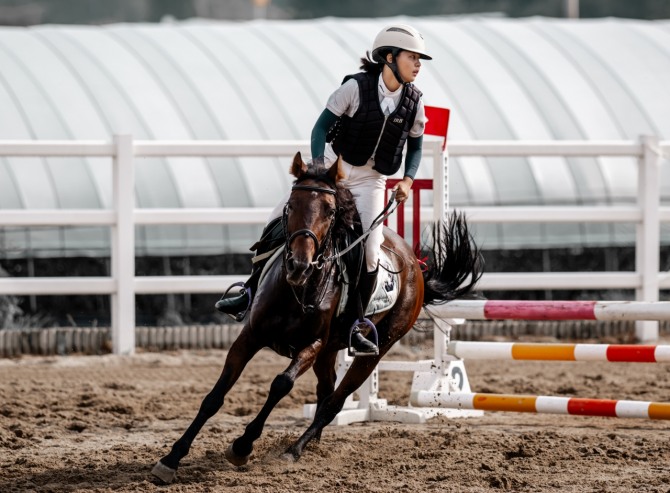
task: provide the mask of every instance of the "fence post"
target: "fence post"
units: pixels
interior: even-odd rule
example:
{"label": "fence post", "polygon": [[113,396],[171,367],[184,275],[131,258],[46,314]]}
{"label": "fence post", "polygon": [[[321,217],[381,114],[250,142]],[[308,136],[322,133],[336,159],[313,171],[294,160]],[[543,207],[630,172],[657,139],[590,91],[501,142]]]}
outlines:
{"label": "fence post", "polygon": [[447,151],[442,149],[441,142],[430,142],[434,144],[433,157],[433,207],[434,221],[440,221],[446,219],[447,212],[449,205],[449,195],[448,190],[449,186],[448,177],[448,162]]}
{"label": "fence post", "polygon": [[[658,136],[641,136],[641,142],[643,151],[638,168],[638,203],[642,211],[642,222],[636,226],[636,270],[641,276],[641,287],[637,289],[636,296],[637,301],[654,302],[659,300],[659,274],[660,216],[659,212],[660,204],[660,171],[661,159]],[[636,321],[636,338],[640,341],[650,341],[657,340],[659,336],[658,321]]]}
{"label": "fence post", "polygon": [[113,193],[114,209],[116,213],[116,221],[112,229],[111,260],[112,276],[115,282],[115,291],[112,295],[111,311],[112,345],[114,354],[133,354],[135,349],[135,299],[134,286],[135,264],[134,214],[135,202],[135,177],[133,161],[133,140],[131,135],[115,135],[113,139],[115,151],[113,161]]}

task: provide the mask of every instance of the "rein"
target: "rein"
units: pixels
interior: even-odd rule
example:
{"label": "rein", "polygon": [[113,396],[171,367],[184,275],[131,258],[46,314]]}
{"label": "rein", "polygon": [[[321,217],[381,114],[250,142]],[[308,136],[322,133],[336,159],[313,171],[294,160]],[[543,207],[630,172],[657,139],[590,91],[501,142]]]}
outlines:
{"label": "rein", "polygon": [[375,229],[383,223],[398,207],[399,203],[395,202],[396,191],[392,191],[390,199],[382,211],[375,219],[368,230],[363,233],[360,237],[343,250],[323,259],[324,262],[328,262],[341,257],[356,246],[359,243],[365,240],[371,233]]}
{"label": "rein", "polygon": [[[390,199],[382,211],[373,221],[369,229],[366,231],[346,248],[329,256],[324,257],[322,250],[326,250],[328,244],[330,243],[333,227],[336,221],[336,217],[332,218],[330,225],[322,243],[319,242],[316,236],[310,229],[304,228],[294,232],[288,236],[287,226],[288,212],[288,203],[285,205],[282,217],[282,225],[286,237],[286,241],[284,263],[292,254],[290,247],[291,242],[297,237],[302,236],[308,236],[314,241],[316,254],[315,259],[310,264],[321,270],[324,265],[340,258],[369,236],[373,230],[380,226],[398,207],[399,203],[395,201],[396,191],[394,190],[391,194]],[[316,294],[319,301],[314,305],[305,305],[304,298],[307,290],[303,290],[303,294],[302,299],[299,298],[292,287],[291,289],[296,299],[305,313],[313,311],[318,306],[325,295],[326,282],[321,288],[321,292]],[[308,185],[294,185],[291,190],[303,190],[334,195],[336,195],[336,190],[323,187]]]}

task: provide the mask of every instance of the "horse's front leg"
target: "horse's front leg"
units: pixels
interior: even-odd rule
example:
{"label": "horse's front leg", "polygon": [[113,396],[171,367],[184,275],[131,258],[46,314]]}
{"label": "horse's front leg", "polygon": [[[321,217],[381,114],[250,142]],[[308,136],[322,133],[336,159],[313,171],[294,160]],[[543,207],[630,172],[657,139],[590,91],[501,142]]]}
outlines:
{"label": "horse's front leg", "polygon": [[[326,398],[330,396],[334,391],[337,375],[335,366],[337,355],[337,350],[332,351],[322,351],[318,356],[314,365],[314,372],[317,378],[316,394],[317,398],[317,412],[322,405]],[[321,437],[321,431],[320,429],[313,439],[319,441]]]}
{"label": "horse's front leg", "polygon": [[290,392],[294,385],[295,380],[309,369],[313,364],[322,346],[322,340],[317,340],[299,352],[293,359],[285,371],[276,376],[271,385],[267,400],[256,418],[248,424],[243,435],[236,439],[226,450],[225,456],[228,461],[237,466],[245,464],[248,460],[253,450],[253,444],[261,435],[265,423],[271,412],[280,400]]}
{"label": "horse's front leg", "polygon": [[171,483],[174,479],[181,459],[187,455],[193,441],[208,419],[212,417],[222,407],[225,396],[238,379],[246,365],[261,348],[259,344],[255,342],[250,330],[246,327],[230,348],[221,374],[213,388],[204,399],[196,416],[186,431],[173,445],[171,451],[154,466],[152,474],[165,483]]}

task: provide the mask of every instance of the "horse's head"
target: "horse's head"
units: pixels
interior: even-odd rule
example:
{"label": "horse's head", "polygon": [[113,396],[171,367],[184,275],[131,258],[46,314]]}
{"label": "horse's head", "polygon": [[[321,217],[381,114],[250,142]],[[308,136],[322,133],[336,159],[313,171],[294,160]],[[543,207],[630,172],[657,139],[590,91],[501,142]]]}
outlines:
{"label": "horse's head", "polygon": [[284,218],[287,241],[286,263],[287,282],[294,286],[303,286],[314,270],[322,266],[324,254],[329,247],[339,210],[338,197],[341,193],[336,184],[342,177],[339,160],[329,168],[325,168],[321,163],[314,163],[309,167],[303,161],[299,152],[294,158],[290,171],[296,178],[290,197],[285,207]]}

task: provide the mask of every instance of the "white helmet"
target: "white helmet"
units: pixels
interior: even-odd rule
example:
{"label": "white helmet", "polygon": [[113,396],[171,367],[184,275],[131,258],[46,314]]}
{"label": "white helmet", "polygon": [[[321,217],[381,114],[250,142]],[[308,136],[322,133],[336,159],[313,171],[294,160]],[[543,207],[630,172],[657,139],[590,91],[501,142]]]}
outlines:
{"label": "white helmet", "polygon": [[385,48],[392,49],[394,48],[414,52],[419,54],[421,58],[428,60],[433,58],[426,53],[425,43],[422,35],[414,28],[405,24],[395,24],[386,27],[380,31],[373,42],[372,53],[373,60],[380,62],[385,62],[379,52]]}

